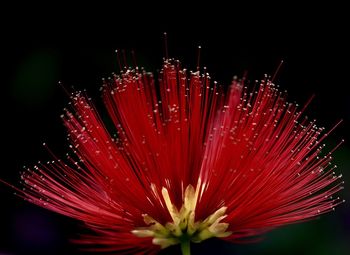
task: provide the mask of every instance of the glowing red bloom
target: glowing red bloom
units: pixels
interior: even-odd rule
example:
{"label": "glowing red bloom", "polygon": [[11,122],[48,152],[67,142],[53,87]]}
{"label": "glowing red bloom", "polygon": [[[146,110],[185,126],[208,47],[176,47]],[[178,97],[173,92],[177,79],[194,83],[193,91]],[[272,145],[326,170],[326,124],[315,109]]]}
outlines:
{"label": "glowing red bloom", "polygon": [[333,171],[336,166],[330,165],[331,153],[321,155],[322,143],[328,133],[322,134],[324,128],[317,128],[314,122],[301,117],[302,111],[295,104],[287,102],[284,94],[267,78],[256,84],[256,89],[248,90],[244,84],[244,80],[234,80],[227,90],[210,81],[209,74],[183,70],[178,61],[166,60],[157,80],[149,72],[128,69],[103,83],[103,100],[118,133],[114,138],[110,135],[89,99],[81,92],[73,94],[71,108],[62,117],[69,132],[69,136],[75,156],[65,163],[57,159],[47,164],[40,164],[25,172],[22,177],[27,187],[23,194],[29,201],[64,215],[83,221],[94,233],[88,236],[83,236],[80,242],[92,246],[94,251],[114,251],[119,254],[153,254],[169,245],[181,244],[183,254],[189,254],[189,243],[216,237],[234,242],[245,241],[278,226],[312,219],[331,210],[342,201],[331,196],[340,190],[342,183]]}

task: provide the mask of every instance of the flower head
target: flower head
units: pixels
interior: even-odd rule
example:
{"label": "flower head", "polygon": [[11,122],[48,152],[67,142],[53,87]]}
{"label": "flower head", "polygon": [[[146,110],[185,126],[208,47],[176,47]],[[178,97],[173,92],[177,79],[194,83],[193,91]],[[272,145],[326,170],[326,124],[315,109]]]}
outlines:
{"label": "flower head", "polygon": [[128,68],[104,82],[102,90],[104,102],[115,127],[116,136],[110,135],[89,98],[82,92],[73,93],[70,107],[62,117],[69,134],[69,138],[74,155],[64,162],[57,158],[46,164],[39,164],[21,175],[28,189],[22,192],[29,201],[64,215],[80,220],[91,230],[92,234],[81,238],[80,242],[90,246],[96,251],[114,251],[119,254],[153,254],[168,246],[181,244],[183,254],[189,254],[189,242],[201,242],[209,238],[220,238],[234,242],[246,241],[278,226],[312,219],[331,210],[342,201],[332,196],[341,189],[341,176],[335,176],[331,153],[322,153],[323,141],[328,135],[312,121],[302,117],[303,109],[298,109],[297,105],[286,101],[286,96],[267,78],[257,82],[253,90],[248,89],[242,80],[234,79],[227,89],[212,82],[208,73],[190,72],[181,68],[179,61],[166,59],[156,80],[153,75],[142,70]]}

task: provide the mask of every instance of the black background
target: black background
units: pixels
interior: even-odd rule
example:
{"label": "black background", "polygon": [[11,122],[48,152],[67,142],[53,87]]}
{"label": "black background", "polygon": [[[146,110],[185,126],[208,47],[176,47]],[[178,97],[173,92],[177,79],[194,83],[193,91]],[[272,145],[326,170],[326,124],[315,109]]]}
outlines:
{"label": "black background", "polygon": [[[67,88],[86,89],[104,115],[104,109],[100,102],[99,89],[102,77],[106,77],[118,69],[114,49],[135,49],[138,63],[151,71],[159,70],[164,52],[162,35],[165,30],[168,34],[168,44],[170,56],[180,59],[184,65],[194,70],[196,61],[196,47],[202,45],[201,63],[206,66],[214,79],[223,84],[228,84],[233,75],[241,75],[247,70],[249,80],[261,79],[265,73],[272,75],[282,58],[285,62],[276,80],[283,90],[288,90],[289,99],[303,105],[314,93],[315,97],[306,114],[318,120],[319,125],[330,128],[340,119],[345,120],[329,139],[329,143],[333,144],[343,138],[349,142],[350,98],[347,89],[349,85],[349,41],[347,37],[349,30],[349,19],[346,15],[344,6],[333,4],[306,6],[301,4],[261,6],[250,3],[244,6],[234,2],[226,6],[216,3],[192,5],[176,2],[153,5],[146,3],[139,5],[135,2],[128,5],[115,4],[106,8],[99,5],[64,6],[53,4],[49,6],[15,6],[2,20],[3,63],[1,113],[2,138],[1,169],[0,178],[13,183],[19,183],[19,173],[24,165],[33,165],[38,160],[50,160],[41,144],[45,141],[59,155],[64,156],[68,147],[65,130],[59,117],[69,100],[57,82],[62,81]],[[68,243],[68,239],[74,237],[79,230],[79,223],[31,205],[14,196],[13,191],[0,184],[1,205],[0,224],[0,254],[77,254],[76,248]],[[228,245],[213,240],[195,248],[195,254],[210,254],[219,250],[221,254],[321,254],[339,248],[334,254],[348,254],[349,248],[347,241],[350,237],[349,207],[346,203],[336,213],[324,217],[319,221],[284,228],[268,235],[265,242],[246,246]],[[350,179],[349,167],[349,146],[347,142],[338,152],[337,163],[346,180]],[[346,189],[341,196],[348,198],[349,194]]]}

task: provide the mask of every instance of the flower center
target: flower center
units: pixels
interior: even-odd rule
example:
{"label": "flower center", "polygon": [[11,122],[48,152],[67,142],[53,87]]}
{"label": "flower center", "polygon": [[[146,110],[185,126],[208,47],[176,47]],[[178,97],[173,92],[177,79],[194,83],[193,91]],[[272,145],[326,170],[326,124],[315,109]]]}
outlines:
{"label": "flower center", "polygon": [[167,208],[172,219],[172,222],[168,222],[164,225],[160,223],[147,214],[143,214],[144,222],[149,226],[137,228],[131,232],[138,237],[153,237],[152,244],[160,245],[162,249],[172,245],[193,242],[198,243],[209,238],[216,237],[228,237],[232,232],[226,231],[229,225],[230,224],[220,222],[228,215],[225,215],[227,207],[221,207],[202,221],[195,221],[195,210],[198,198],[200,184],[198,184],[196,190],[192,185],[188,185],[184,192],[183,205],[179,211],[171,201],[168,191],[164,186],[162,189],[162,194]]}

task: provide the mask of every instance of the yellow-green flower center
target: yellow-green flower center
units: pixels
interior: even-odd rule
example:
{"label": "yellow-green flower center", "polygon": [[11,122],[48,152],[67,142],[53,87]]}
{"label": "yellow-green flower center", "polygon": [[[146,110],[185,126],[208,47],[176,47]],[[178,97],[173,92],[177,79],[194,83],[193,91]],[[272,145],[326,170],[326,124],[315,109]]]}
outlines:
{"label": "yellow-green flower center", "polygon": [[193,242],[198,243],[209,238],[216,237],[225,237],[230,236],[231,232],[226,231],[229,225],[230,224],[221,222],[226,217],[225,213],[227,208],[223,206],[207,217],[207,219],[195,221],[195,210],[198,199],[199,191],[201,186],[199,181],[195,190],[192,185],[188,185],[184,193],[183,204],[180,210],[178,210],[171,200],[167,189],[163,187],[162,190],[162,194],[167,208],[173,221],[165,224],[161,224],[150,216],[144,213],[143,217],[147,227],[141,227],[132,231],[133,234],[139,237],[153,237],[153,244],[160,245],[162,249],[172,245]]}

